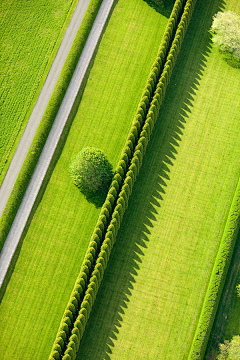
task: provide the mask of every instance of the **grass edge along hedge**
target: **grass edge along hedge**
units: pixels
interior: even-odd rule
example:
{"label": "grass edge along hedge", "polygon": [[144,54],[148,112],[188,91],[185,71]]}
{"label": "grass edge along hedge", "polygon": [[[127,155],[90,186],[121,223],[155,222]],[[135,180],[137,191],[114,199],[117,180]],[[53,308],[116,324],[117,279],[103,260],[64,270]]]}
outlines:
{"label": "grass edge along hedge", "polygon": [[228,271],[240,225],[240,178],[239,180],[234,195],[223,234],[221,240],[220,245],[211,275],[210,280],[204,301],[197,327],[188,358],[190,360],[195,360],[202,359],[204,355],[210,334],[217,310],[219,302]]}
{"label": "grass edge along hedge", "polygon": [[43,116],[37,130],[22,166],[3,212],[0,221],[0,251],[1,251],[25,192],[34,170],[54,121],[71,79],[79,58],[83,49],[97,14],[103,0],[91,0],[85,14],[74,40],[68,55],[56,84]]}
{"label": "grass edge along hedge", "polygon": [[140,169],[144,155],[166,91],[184,37],[192,15],[196,0],[176,0],[170,17],[155,61],[141,99],[129,134],[114,176],[105,202],[102,208],[92,236],[78,277],[76,281],[67,306],[63,315],[50,356],[48,360],[75,360],[83,334],[107,265],[125,211],[128,205],[128,200],[131,194],[133,186]]}

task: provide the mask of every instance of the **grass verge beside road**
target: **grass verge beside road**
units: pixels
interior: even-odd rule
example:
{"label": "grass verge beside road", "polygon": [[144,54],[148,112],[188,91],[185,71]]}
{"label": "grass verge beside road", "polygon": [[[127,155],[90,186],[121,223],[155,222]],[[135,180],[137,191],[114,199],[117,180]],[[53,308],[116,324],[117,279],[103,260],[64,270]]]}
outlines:
{"label": "grass verge beside road", "polygon": [[[102,41],[75,119],[71,128],[62,153],[50,179],[42,199],[35,213],[23,243],[19,258],[0,307],[0,323],[4,324],[4,332],[1,337],[0,352],[6,358],[42,359],[48,356],[61,318],[80,267],[99,212],[92,204],[87,203],[76,188],[71,184],[68,174],[69,159],[85,146],[92,146],[101,148],[115,167],[133,119],[137,106],[159,46],[168,19],[143,1],[131,0],[133,1],[120,0],[116,6]],[[17,337],[18,343],[13,341]],[[41,303],[44,296],[44,304]]]}

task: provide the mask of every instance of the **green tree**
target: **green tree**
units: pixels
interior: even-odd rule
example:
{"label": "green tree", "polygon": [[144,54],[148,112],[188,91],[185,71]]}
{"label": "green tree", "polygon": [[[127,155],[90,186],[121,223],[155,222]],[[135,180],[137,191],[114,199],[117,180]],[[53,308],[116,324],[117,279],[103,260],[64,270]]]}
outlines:
{"label": "green tree", "polygon": [[69,174],[73,181],[74,185],[76,185],[86,198],[89,201],[93,203],[98,207],[102,205],[104,201],[111,183],[113,175],[112,166],[109,162],[107,158],[101,150],[94,148],[88,147],[81,150],[77,155],[73,157],[69,167]]}
{"label": "green tree", "polygon": [[217,358],[217,360],[239,360],[240,358],[240,336],[238,335],[232,337],[231,341],[228,340],[223,343],[225,344],[220,344],[219,349],[220,349],[220,353]]}
{"label": "green tree", "polygon": [[225,12],[218,12],[213,18],[213,22],[210,31],[212,34],[212,40],[215,45],[219,47],[220,51],[231,54],[235,59],[240,60],[240,18],[237,14],[232,11]]}

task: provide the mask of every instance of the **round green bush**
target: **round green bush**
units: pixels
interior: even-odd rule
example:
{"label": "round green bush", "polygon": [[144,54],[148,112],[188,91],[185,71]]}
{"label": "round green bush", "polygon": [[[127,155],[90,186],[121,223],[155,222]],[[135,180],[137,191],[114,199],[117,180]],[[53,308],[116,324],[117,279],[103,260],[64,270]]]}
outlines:
{"label": "round green bush", "polygon": [[89,201],[95,203],[96,206],[101,206],[103,201],[106,196],[113,177],[112,165],[109,162],[107,158],[102,151],[96,148],[86,147],[80,151],[77,155],[73,157],[69,167],[69,173],[74,183],[79,189],[87,199]]}

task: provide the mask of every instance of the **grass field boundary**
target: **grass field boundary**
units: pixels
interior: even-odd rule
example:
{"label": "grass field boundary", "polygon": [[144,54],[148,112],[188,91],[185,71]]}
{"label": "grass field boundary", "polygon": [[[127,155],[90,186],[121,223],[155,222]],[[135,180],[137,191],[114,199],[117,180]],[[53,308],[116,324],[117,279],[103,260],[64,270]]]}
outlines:
{"label": "grass field boundary", "polygon": [[191,360],[195,360],[202,359],[204,356],[210,334],[217,310],[219,302],[226,278],[236,241],[240,226],[240,178],[239,180],[234,195],[228,216],[219,248],[213,268],[211,276],[201,312],[194,338],[192,344],[188,359]]}
{"label": "grass field boundary", "polygon": [[61,104],[81,54],[101,4],[103,0],[91,0],[78,31],[58,79],[48,104],[31,145],[25,159],[16,181],[10,195],[7,203],[0,220],[0,251],[1,251],[25,192],[37,163],[51,128]]}
{"label": "grass field boundary", "polygon": [[169,81],[187,29],[189,24],[196,0],[176,0],[158,52],[157,58],[153,66],[145,88],[131,129],[124,148],[105,202],[102,208],[81,268],[80,273],[76,281],[57,333],[49,359],[54,360],[62,358],[66,360],[75,359],[84,331],[110,256],[125,211],[128,205],[128,200],[131,194],[133,186],[142,163],[143,158],[162,104]]}

